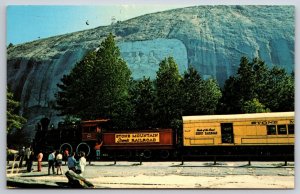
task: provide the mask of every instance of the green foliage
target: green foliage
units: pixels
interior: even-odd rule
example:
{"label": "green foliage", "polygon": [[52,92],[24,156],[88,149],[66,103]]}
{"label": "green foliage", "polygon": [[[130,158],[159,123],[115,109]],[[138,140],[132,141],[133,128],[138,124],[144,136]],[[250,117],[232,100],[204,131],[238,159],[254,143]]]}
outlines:
{"label": "green foliage", "polygon": [[157,126],[156,117],[157,114],[155,105],[156,99],[156,92],[154,87],[154,83],[148,78],[143,77],[143,79],[142,80],[134,81],[132,85],[132,87],[130,91],[131,97],[131,102],[134,108],[134,119],[136,122],[136,127],[141,128],[148,128],[155,127]]}
{"label": "green foliage", "polygon": [[287,74],[285,70],[281,68],[276,67],[276,66],[269,70],[269,71],[265,86],[263,87],[263,91],[261,91],[260,100],[260,101],[273,111],[275,112],[286,111],[293,111],[294,109],[294,102],[295,88],[294,77],[291,75]]}
{"label": "green foliage", "polygon": [[254,99],[244,102],[243,106],[242,107],[242,111],[245,113],[259,113],[270,112],[270,109],[266,108],[265,105],[261,104],[258,99],[254,98]]}
{"label": "green foliage", "polygon": [[93,104],[91,103],[94,97],[94,90],[98,89],[93,84],[93,75],[95,67],[96,54],[94,51],[87,54],[84,59],[77,63],[69,75],[64,75],[61,81],[62,83],[57,84],[60,90],[56,95],[57,103],[57,109],[60,110],[62,115],[68,115],[81,118],[86,118],[93,117],[94,112],[90,112],[90,109],[92,109]]}
{"label": "green foliage", "polygon": [[218,108],[218,112],[221,113],[241,113],[240,108],[242,105],[242,103],[240,99],[242,98],[242,96],[240,92],[237,88],[237,78],[233,76],[230,76],[225,82],[222,92],[222,96],[219,102]]}
{"label": "green foliage", "polygon": [[181,90],[181,98],[182,96],[181,103],[183,111],[182,114],[185,115],[194,115],[198,113],[201,113],[204,106],[203,95],[202,96],[203,91],[202,91],[204,83],[197,71],[194,68],[190,67],[186,73],[185,71],[183,78],[180,83]]}
{"label": "green foliage", "polygon": [[181,79],[182,79],[178,70],[178,66],[172,57],[169,57],[160,62],[159,67],[157,74],[156,81],[157,101],[157,105],[156,105],[159,117],[158,120],[160,126],[165,127],[170,127],[173,119],[179,119],[181,116],[180,99],[179,84]]}
{"label": "green foliage", "polygon": [[242,95],[242,101],[246,101],[256,97],[255,88],[256,78],[255,80],[256,73],[254,69],[254,62],[250,63],[246,57],[242,57],[241,59],[240,66],[238,70],[238,83],[236,86],[238,87],[239,91]]}
{"label": "green foliage", "polygon": [[13,93],[8,90],[7,91],[7,112],[6,110],[7,116],[7,130],[8,134],[12,129],[21,129],[23,125],[24,124],[26,123],[26,119],[23,117],[17,114],[18,109],[20,105],[20,103],[14,99],[14,97]]}
{"label": "green foliage", "polygon": [[102,42],[98,51],[97,52],[97,60],[96,67],[98,67],[94,70],[95,78],[93,84],[97,86],[96,90],[92,91],[96,93],[95,98],[96,103],[93,110],[101,113],[100,116],[105,117],[110,117],[114,114],[114,110],[120,105],[126,101],[125,99],[128,97],[128,93],[131,73],[125,61],[121,57],[119,49],[115,42],[112,34],[110,34],[105,41]]}
{"label": "green foliage", "polygon": [[69,125],[76,124],[80,123],[81,119],[79,118],[73,117],[75,116],[67,115],[64,119],[64,124]]}
{"label": "green foliage", "polygon": [[[237,75],[229,78],[225,83],[220,102],[218,112],[223,113],[242,113],[252,111],[257,109],[257,111],[269,110],[274,112],[283,111],[294,111],[294,79],[293,75],[288,75],[282,68],[274,67],[270,70],[263,61],[255,57],[250,63],[246,57],[242,57],[239,69]],[[262,107],[257,103],[254,103],[254,99],[261,103]],[[253,105],[253,109],[249,110],[249,103]]]}
{"label": "green foliage", "polygon": [[202,110],[203,112],[203,114],[213,114],[216,112],[218,103],[222,95],[221,89],[220,88],[216,80],[214,79],[207,79],[209,80],[205,80],[204,83],[202,93],[204,94],[202,94],[204,101],[205,102]]}
{"label": "green foliage", "polygon": [[119,49],[115,43],[113,35],[109,33],[109,36],[102,42],[98,51],[89,52],[84,58],[84,59],[77,63],[69,75],[65,75],[57,86],[58,86],[60,90],[56,95],[57,105],[57,109],[60,110],[62,115],[68,115],[80,118],[84,120],[86,119],[109,118],[116,118],[126,115],[119,107],[126,107],[128,96],[128,92],[131,73],[125,62],[121,57]]}
{"label": "green foliage", "polygon": [[184,74],[183,78],[180,83],[181,100],[182,110],[182,115],[190,115],[209,114],[213,114],[216,109],[216,105],[218,104],[219,99],[221,96],[221,91],[217,83],[213,79],[203,80],[196,70],[191,66],[185,74]]}

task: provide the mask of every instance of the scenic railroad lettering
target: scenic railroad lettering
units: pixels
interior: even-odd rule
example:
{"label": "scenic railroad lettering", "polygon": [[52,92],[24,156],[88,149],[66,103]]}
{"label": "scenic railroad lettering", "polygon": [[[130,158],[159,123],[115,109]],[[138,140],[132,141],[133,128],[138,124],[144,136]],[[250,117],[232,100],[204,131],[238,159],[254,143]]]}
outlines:
{"label": "scenic railroad lettering", "polygon": [[130,134],[115,134],[115,143],[158,143],[159,141],[159,133],[134,133]]}

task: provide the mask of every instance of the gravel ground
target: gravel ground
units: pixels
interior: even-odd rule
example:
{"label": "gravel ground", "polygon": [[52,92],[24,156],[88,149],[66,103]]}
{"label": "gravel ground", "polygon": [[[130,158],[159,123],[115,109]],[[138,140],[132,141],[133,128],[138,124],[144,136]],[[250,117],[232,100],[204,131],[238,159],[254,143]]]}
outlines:
{"label": "gravel ground", "polygon": [[[96,188],[179,188],[218,189],[222,188],[231,189],[243,189],[247,188],[260,189],[264,188],[269,189],[294,189],[294,163],[289,163],[285,167],[283,162],[252,162],[250,166],[245,162],[223,162],[215,164],[208,162],[186,162],[182,166],[180,162],[144,162],[140,166],[138,162],[118,162],[114,166],[114,162],[92,162],[92,165],[87,165],[84,177],[95,185]],[[14,169],[14,174],[9,166],[7,168],[7,176],[8,186],[27,188],[45,188],[66,187],[67,179],[65,175],[48,175],[47,163],[45,161],[41,172],[36,172],[36,163],[34,163],[34,171],[29,173],[25,172],[25,168],[19,169]],[[63,171],[67,172],[67,167],[63,165]]]}

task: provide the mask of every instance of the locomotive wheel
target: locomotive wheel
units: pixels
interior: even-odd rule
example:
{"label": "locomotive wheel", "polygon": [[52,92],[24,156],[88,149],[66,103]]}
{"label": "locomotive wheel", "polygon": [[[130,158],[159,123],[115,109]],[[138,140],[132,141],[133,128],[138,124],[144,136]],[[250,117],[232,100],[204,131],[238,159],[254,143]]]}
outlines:
{"label": "locomotive wheel", "polygon": [[149,150],[144,150],[143,153],[143,157],[147,159],[150,159],[152,155],[152,152]]}
{"label": "locomotive wheel", "polygon": [[82,146],[86,146],[88,149],[88,153],[87,151],[86,156],[89,156],[90,152],[90,147],[87,143],[83,142],[79,143],[76,149],[76,153],[80,152],[79,151],[79,147]]}
{"label": "locomotive wheel", "polygon": [[70,148],[70,152],[68,153],[72,153],[73,149],[72,151],[72,146],[68,143],[63,143],[60,147],[59,152],[65,151],[62,149],[66,146],[68,146]]}
{"label": "locomotive wheel", "polygon": [[167,159],[170,155],[169,151],[167,150],[161,150],[160,153],[160,157],[163,159]]}

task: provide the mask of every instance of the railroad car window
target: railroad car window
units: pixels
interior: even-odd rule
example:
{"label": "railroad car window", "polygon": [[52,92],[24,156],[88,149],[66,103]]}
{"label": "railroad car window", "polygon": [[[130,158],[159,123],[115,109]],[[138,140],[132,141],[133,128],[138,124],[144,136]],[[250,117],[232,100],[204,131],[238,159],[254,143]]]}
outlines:
{"label": "railroad car window", "polygon": [[286,125],[277,125],[278,134],[287,134],[287,130]]}
{"label": "railroad car window", "polygon": [[288,127],[288,134],[294,134],[294,124],[289,124]]}
{"label": "railroad car window", "polygon": [[231,123],[221,123],[221,129],[222,139],[222,143],[234,143],[233,140],[234,142],[233,131],[233,124]]}
{"label": "railroad car window", "polygon": [[267,135],[276,135],[276,125],[267,125]]}

